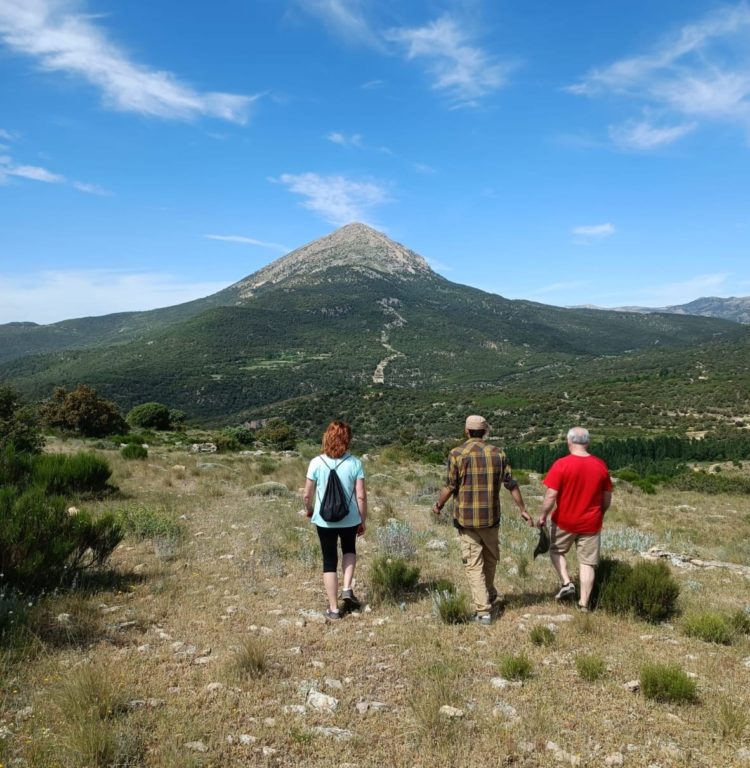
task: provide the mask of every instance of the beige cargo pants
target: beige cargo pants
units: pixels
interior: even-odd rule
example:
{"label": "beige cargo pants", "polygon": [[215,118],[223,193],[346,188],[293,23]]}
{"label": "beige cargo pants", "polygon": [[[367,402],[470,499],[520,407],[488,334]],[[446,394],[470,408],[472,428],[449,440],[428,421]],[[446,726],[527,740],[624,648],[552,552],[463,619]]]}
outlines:
{"label": "beige cargo pants", "polygon": [[462,560],[466,570],[475,611],[480,615],[489,614],[492,609],[492,604],[497,598],[497,591],[494,585],[494,580],[499,554],[498,527],[491,528],[459,528],[458,533]]}

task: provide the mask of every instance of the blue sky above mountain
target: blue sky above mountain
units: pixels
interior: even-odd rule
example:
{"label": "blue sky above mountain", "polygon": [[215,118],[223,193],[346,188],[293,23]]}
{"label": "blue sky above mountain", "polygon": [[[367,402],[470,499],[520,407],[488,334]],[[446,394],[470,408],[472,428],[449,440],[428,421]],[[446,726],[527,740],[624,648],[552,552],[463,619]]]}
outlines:
{"label": "blue sky above mountain", "polygon": [[108,0],[0,0],[0,319],[48,322],[75,316],[162,306],[209,294],[251,273],[282,254],[352,221],[364,221],[421,254],[447,278],[508,296],[558,304],[666,306],[705,296],[750,294],[748,247],[750,231],[750,7],[747,3],[529,0],[524,3],[467,0],[400,3],[393,0],[266,0],[208,5],[170,0],[123,4]]}

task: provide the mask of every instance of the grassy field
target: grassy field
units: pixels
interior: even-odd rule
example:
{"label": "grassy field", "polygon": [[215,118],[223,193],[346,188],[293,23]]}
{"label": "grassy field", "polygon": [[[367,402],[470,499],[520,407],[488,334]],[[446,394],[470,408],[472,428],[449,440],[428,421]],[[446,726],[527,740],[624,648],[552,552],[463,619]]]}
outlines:
{"label": "grassy field", "polygon": [[[740,632],[723,645],[686,634],[689,620],[712,611],[730,615],[750,607],[750,577],[731,568],[670,565],[681,588],[678,617],[659,626],[599,612],[579,614],[552,599],[557,583],[547,558],[531,560],[535,533],[521,524],[506,492],[497,584],[508,606],[493,626],[445,625],[434,614],[428,586],[444,578],[467,590],[452,526],[431,520],[430,505],[442,480],[440,468],[389,462],[386,454],[365,461],[371,511],[367,534],[361,542],[355,592],[367,603],[370,564],[388,547],[415,551],[409,562],[421,568],[420,588],[400,604],[369,606],[333,625],[325,623],[317,536],[298,510],[308,455],[190,456],[182,450],[153,448],[147,461],[127,461],[108,451],[119,493],[103,502],[81,502],[88,508],[121,510],[130,533],[112,556],[112,571],[72,594],[50,596],[31,607],[25,624],[0,650],[0,766],[57,766],[449,766],[750,766],[750,640]],[[652,545],[682,555],[750,567],[750,498],[662,490],[651,497],[620,483],[605,524],[607,555],[632,561]],[[678,665],[698,686],[694,703],[660,703],[626,687],[648,663]],[[531,512],[538,513],[542,490],[534,474],[522,489]]]}

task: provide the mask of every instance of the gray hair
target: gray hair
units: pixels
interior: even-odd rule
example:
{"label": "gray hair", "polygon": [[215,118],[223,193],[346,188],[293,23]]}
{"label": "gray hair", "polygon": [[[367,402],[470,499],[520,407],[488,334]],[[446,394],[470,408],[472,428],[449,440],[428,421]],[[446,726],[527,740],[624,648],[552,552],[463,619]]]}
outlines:
{"label": "gray hair", "polygon": [[567,434],[567,440],[573,444],[582,445],[588,445],[590,442],[590,436],[587,429],[580,427],[572,427]]}

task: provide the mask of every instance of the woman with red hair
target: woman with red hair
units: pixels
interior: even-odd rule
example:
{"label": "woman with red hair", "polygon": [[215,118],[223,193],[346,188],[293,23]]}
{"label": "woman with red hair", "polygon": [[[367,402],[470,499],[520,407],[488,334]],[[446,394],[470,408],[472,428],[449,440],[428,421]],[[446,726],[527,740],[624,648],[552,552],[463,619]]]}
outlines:
{"label": "woman with red hair", "polygon": [[[329,605],[325,613],[327,619],[334,621],[342,618],[338,606],[338,541],[341,540],[343,579],[341,598],[346,608],[351,610],[359,607],[359,602],[354,595],[352,586],[356,560],[356,537],[364,534],[367,511],[367,500],[362,462],[348,452],[351,436],[351,427],[343,421],[331,421],[322,439],[322,453],[311,461],[308,468],[303,496],[306,514],[316,526],[320,542],[323,559],[323,580]],[[348,511],[342,519],[336,522],[326,521],[321,514],[321,505],[328,483],[329,476],[332,471],[336,473],[341,483],[348,505]]]}

